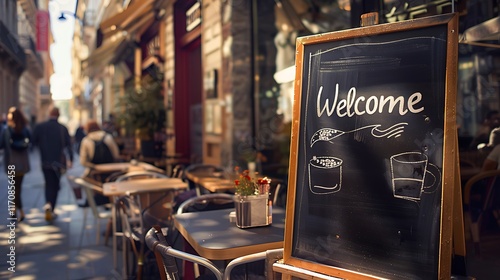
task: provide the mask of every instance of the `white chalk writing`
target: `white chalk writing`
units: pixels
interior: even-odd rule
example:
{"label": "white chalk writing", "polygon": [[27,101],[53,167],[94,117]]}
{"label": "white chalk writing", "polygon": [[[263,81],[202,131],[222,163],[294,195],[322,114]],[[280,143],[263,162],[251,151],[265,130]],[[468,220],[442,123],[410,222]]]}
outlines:
{"label": "white chalk writing", "polygon": [[339,98],[339,85],[337,82],[331,106],[330,105],[330,98],[328,97],[322,100],[323,90],[323,86],[320,86],[317,98],[317,116],[320,117],[326,112],[327,117],[335,114],[339,117],[352,117],[355,115],[360,116],[366,114],[371,115],[377,113],[384,113],[385,110],[388,113],[392,113],[396,111],[402,116],[409,112],[415,114],[422,112],[424,109],[423,105],[419,107],[419,102],[422,101],[422,95],[420,92],[416,92],[410,95],[407,100],[402,96],[371,96],[367,98],[363,96],[356,97],[356,88],[352,86],[349,90],[345,99]]}

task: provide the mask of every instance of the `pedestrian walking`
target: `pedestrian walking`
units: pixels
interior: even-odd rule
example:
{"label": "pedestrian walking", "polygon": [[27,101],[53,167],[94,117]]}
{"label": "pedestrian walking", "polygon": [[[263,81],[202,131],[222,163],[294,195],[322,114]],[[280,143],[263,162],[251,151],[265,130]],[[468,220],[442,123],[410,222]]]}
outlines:
{"label": "pedestrian walking", "polygon": [[[22,182],[25,174],[30,171],[30,166],[28,153],[31,139],[31,134],[27,120],[22,112],[17,107],[11,107],[8,112],[7,119],[7,127],[3,129],[2,136],[0,139],[0,149],[4,149],[4,166],[9,181],[8,186],[8,191],[14,191],[14,211],[8,213],[12,217],[17,217],[18,221],[23,221],[25,217],[21,198]],[[18,211],[20,215],[16,215]]]}
{"label": "pedestrian walking", "polygon": [[74,138],[75,150],[75,152],[79,154],[81,142],[86,135],[85,131],[83,127],[84,126],[79,126],[76,130],[76,131],[73,138]]}
{"label": "pedestrian walking", "polygon": [[58,195],[60,188],[60,182],[61,176],[65,173],[66,169],[72,167],[73,157],[71,139],[67,128],[58,122],[59,112],[59,108],[55,107],[50,111],[49,120],[39,124],[34,128],[33,135],[33,144],[39,148],[41,157],[42,170],[45,182],[45,197],[46,203],[44,207],[46,221],[51,222],[58,216],[54,212]]}

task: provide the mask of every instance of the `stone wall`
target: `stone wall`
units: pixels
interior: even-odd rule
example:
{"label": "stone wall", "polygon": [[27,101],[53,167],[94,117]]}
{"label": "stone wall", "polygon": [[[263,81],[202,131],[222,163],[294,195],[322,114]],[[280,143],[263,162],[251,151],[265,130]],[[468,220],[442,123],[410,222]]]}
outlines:
{"label": "stone wall", "polygon": [[252,149],[253,143],[253,135],[254,123],[253,118],[254,96],[254,89],[253,85],[254,73],[252,54],[252,15],[251,11],[252,7],[252,1],[233,0],[231,3],[231,25],[230,32],[232,37],[231,54],[231,66],[230,70],[231,74],[232,96],[232,104],[233,120],[232,131],[233,143],[232,147],[233,161],[238,161],[241,165],[242,161],[238,157]]}

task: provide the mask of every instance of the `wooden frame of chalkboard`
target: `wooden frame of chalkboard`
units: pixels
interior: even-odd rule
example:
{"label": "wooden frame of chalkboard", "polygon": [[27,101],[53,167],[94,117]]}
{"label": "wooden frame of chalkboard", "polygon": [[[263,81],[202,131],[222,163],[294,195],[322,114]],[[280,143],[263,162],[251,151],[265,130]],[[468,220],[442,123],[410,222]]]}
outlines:
{"label": "wooden frame of chalkboard", "polygon": [[457,77],[458,14],[448,14],[401,22],[378,25],[297,38],[295,89],[284,249],[284,264],[347,279],[381,278],[400,279],[449,279],[451,271],[454,177],[456,170],[456,121],[455,112]]}

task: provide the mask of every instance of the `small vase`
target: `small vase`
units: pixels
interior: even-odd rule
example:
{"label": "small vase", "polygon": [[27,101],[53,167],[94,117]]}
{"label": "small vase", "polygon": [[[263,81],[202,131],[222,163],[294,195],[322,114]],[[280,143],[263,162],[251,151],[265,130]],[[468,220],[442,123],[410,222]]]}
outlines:
{"label": "small vase", "polygon": [[236,221],[236,225],[240,228],[247,228],[265,226],[272,224],[272,217],[271,208],[269,204],[269,194],[261,194],[259,195],[255,195],[245,196],[235,195]]}
{"label": "small vase", "polygon": [[255,177],[256,167],[256,162],[248,162],[247,165],[249,172],[250,177]]}

